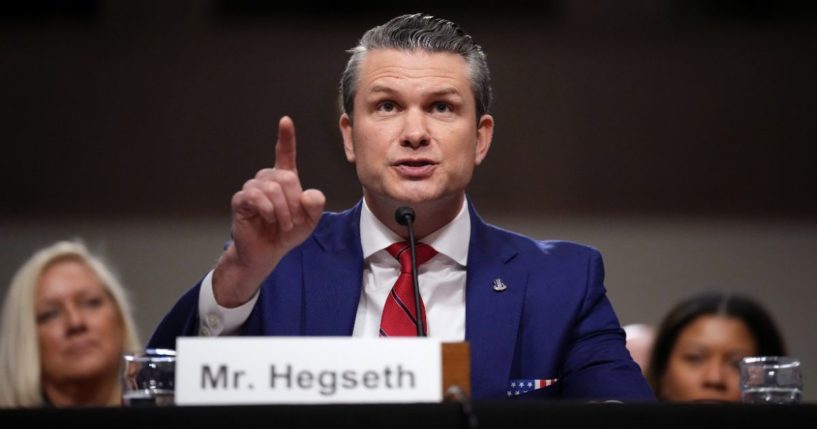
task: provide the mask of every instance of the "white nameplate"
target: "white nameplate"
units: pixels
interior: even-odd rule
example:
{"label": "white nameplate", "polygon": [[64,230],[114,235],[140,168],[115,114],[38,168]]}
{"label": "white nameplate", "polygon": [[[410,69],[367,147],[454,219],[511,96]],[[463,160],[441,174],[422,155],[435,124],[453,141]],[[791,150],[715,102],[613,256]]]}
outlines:
{"label": "white nameplate", "polygon": [[441,360],[440,341],[427,338],[410,338],[368,339],[344,337],[179,337],[177,341],[175,400],[178,405],[296,404],[353,403],[441,402],[442,397]]}

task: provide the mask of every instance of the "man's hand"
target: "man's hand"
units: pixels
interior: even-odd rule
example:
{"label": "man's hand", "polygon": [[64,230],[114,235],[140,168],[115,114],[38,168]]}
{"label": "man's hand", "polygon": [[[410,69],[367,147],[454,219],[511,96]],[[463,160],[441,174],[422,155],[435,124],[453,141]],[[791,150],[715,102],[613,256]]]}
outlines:
{"label": "man's hand", "polygon": [[214,296],[219,305],[226,307],[236,307],[246,302],[255,294],[263,280],[289,251],[302,243],[314,230],[319,220],[325,204],[325,196],[321,191],[314,189],[303,190],[297,172],[295,130],[292,120],[285,115],[279,122],[278,139],[275,148],[275,168],[262,169],[232,197],[232,228],[233,242],[224,253],[216,266],[213,277]]}

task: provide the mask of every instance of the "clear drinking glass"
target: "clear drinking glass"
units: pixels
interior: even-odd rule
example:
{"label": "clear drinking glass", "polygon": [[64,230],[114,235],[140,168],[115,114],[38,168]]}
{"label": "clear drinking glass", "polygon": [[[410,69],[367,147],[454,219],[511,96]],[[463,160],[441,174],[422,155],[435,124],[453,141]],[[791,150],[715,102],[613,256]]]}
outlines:
{"label": "clear drinking glass", "polygon": [[802,381],[799,359],[783,356],[756,356],[743,358],[740,363],[740,377],[741,397],[742,403],[759,404],[795,404],[800,403],[802,392]]}
{"label": "clear drinking glass", "polygon": [[175,372],[176,354],[174,350],[164,349],[148,349],[143,352],[124,354],[120,380],[122,393],[122,405],[128,407],[146,407],[175,405]]}

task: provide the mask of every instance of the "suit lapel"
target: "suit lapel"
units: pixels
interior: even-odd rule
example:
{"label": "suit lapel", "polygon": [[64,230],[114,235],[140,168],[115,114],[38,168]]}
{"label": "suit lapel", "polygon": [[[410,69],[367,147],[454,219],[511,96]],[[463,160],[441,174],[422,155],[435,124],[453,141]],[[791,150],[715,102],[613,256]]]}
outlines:
{"label": "suit lapel", "polygon": [[304,247],[303,258],[304,292],[304,335],[352,335],[362,284],[363,261],[360,237],[360,214],[361,206],[359,202],[355,207],[343,213],[324,215],[329,217],[310,238],[313,242]]}
{"label": "suit lapel", "polygon": [[[527,283],[527,271],[515,267],[512,261],[518,253],[497,232],[485,224],[469,204],[472,224],[468,258],[466,293],[466,340],[470,342],[472,374],[479,374],[479,377],[472,377],[472,388],[474,395],[495,397],[504,394],[509,379],[520,322],[523,300]],[[497,284],[499,291],[494,288],[496,280],[502,282]],[[502,285],[507,287],[502,290]]]}

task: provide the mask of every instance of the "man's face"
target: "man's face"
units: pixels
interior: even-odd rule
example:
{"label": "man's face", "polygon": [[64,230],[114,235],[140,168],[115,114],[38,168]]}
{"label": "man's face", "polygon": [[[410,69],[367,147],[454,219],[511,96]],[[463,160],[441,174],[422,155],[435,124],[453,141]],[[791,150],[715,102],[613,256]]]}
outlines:
{"label": "man's face", "polygon": [[477,122],[474,96],[471,89],[466,60],[456,54],[378,49],[369,52],[360,65],[358,89],[354,101],[354,125],[345,113],[340,122],[347,159],[354,163],[368,203],[377,206],[452,201],[461,201],[474,169],[486,156],[491,142],[494,118],[484,114]]}

